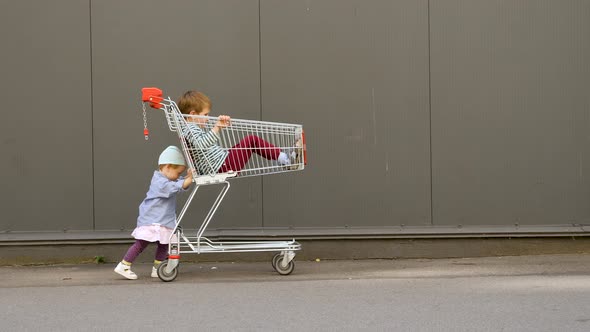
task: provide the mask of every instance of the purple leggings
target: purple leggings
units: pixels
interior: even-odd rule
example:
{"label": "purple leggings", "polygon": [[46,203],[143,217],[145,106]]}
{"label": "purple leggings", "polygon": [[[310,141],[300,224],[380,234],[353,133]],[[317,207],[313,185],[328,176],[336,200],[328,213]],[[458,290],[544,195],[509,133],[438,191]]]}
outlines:
{"label": "purple leggings", "polygon": [[[131,263],[146,249],[150,242],[143,240],[138,239],[128,250],[123,259],[127,262]],[[167,258],[168,250],[168,244],[162,244],[156,241],[157,247],[155,256],[155,260],[162,261]]]}

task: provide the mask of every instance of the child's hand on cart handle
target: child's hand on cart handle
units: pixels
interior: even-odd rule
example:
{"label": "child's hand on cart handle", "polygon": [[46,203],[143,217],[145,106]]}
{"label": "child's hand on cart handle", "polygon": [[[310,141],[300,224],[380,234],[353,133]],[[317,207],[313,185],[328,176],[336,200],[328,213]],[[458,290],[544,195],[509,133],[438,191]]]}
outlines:
{"label": "child's hand on cart handle", "polygon": [[191,185],[193,177],[193,170],[190,168],[188,168],[187,171],[187,173],[183,183],[183,189],[186,189]]}
{"label": "child's hand on cart handle", "polygon": [[218,118],[218,120],[215,125],[213,129],[217,133],[222,129],[228,127],[230,124],[231,120],[230,116],[224,115],[220,115]]}

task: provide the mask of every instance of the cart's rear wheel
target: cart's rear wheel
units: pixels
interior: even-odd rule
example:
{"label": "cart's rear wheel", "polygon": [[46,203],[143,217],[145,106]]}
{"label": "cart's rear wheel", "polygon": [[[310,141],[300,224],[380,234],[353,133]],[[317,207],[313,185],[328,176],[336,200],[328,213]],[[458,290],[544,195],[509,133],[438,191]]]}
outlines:
{"label": "cart's rear wheel", "polygon": [[276,269],[276,264],[279,259],[282,259],[283,255],[280,253],[275,254],[272,258],[271,261],[271,262],[273,269]]}
{"label": "cart's rear wheel", "polygon": [[281,254],[280,258],[275,261],[275,265],[274,267],[277,272],[282,275],[288,275],[292,273],[294,269],[295,265],[293,260],[290,261],[287,265],[288,266],[283,267],[281,261],[283,257]]}
{"label": "cart's rear wheel", "polygon": [[169,282],[174,281],[178,274],[178,266],[176,267],[169,273],[166,272],[166,268],[169,262],[166,260],[161,263],[158,267],[157,272],[158,276],[161,280],[165,282]]}

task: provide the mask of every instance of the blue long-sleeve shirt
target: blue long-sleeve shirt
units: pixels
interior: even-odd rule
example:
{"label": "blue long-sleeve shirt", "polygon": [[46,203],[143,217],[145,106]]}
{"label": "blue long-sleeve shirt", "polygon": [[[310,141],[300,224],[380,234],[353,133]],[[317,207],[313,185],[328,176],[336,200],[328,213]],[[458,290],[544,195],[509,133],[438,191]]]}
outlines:
{"label": "blue long-sleeve shirt", "polygon": [[176,220],[176,195],[180,192],[185,191],[182,187],[185,178],[181,176],[177,181],[171,181],[164,175],[158,171],[155,171],[148,191],[145,198],[139,207],[139,215],[137,221],[137,227],[157,224],[174,229]]}

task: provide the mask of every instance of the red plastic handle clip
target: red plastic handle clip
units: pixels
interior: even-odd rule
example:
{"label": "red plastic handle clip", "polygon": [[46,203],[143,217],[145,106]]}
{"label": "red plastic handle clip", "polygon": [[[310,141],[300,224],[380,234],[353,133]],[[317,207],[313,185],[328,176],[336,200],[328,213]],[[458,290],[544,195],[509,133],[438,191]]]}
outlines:
{"label": "red plastic handle clip", "polygon": [[162,107],[161,101],[163,100],[162,95],[163,97],[163,93],[161,89],[153,87],[145,87],[147,88],[142,88],[142,101],[145,102],[149,102],[150,106],[150,107],[158,109]]}

